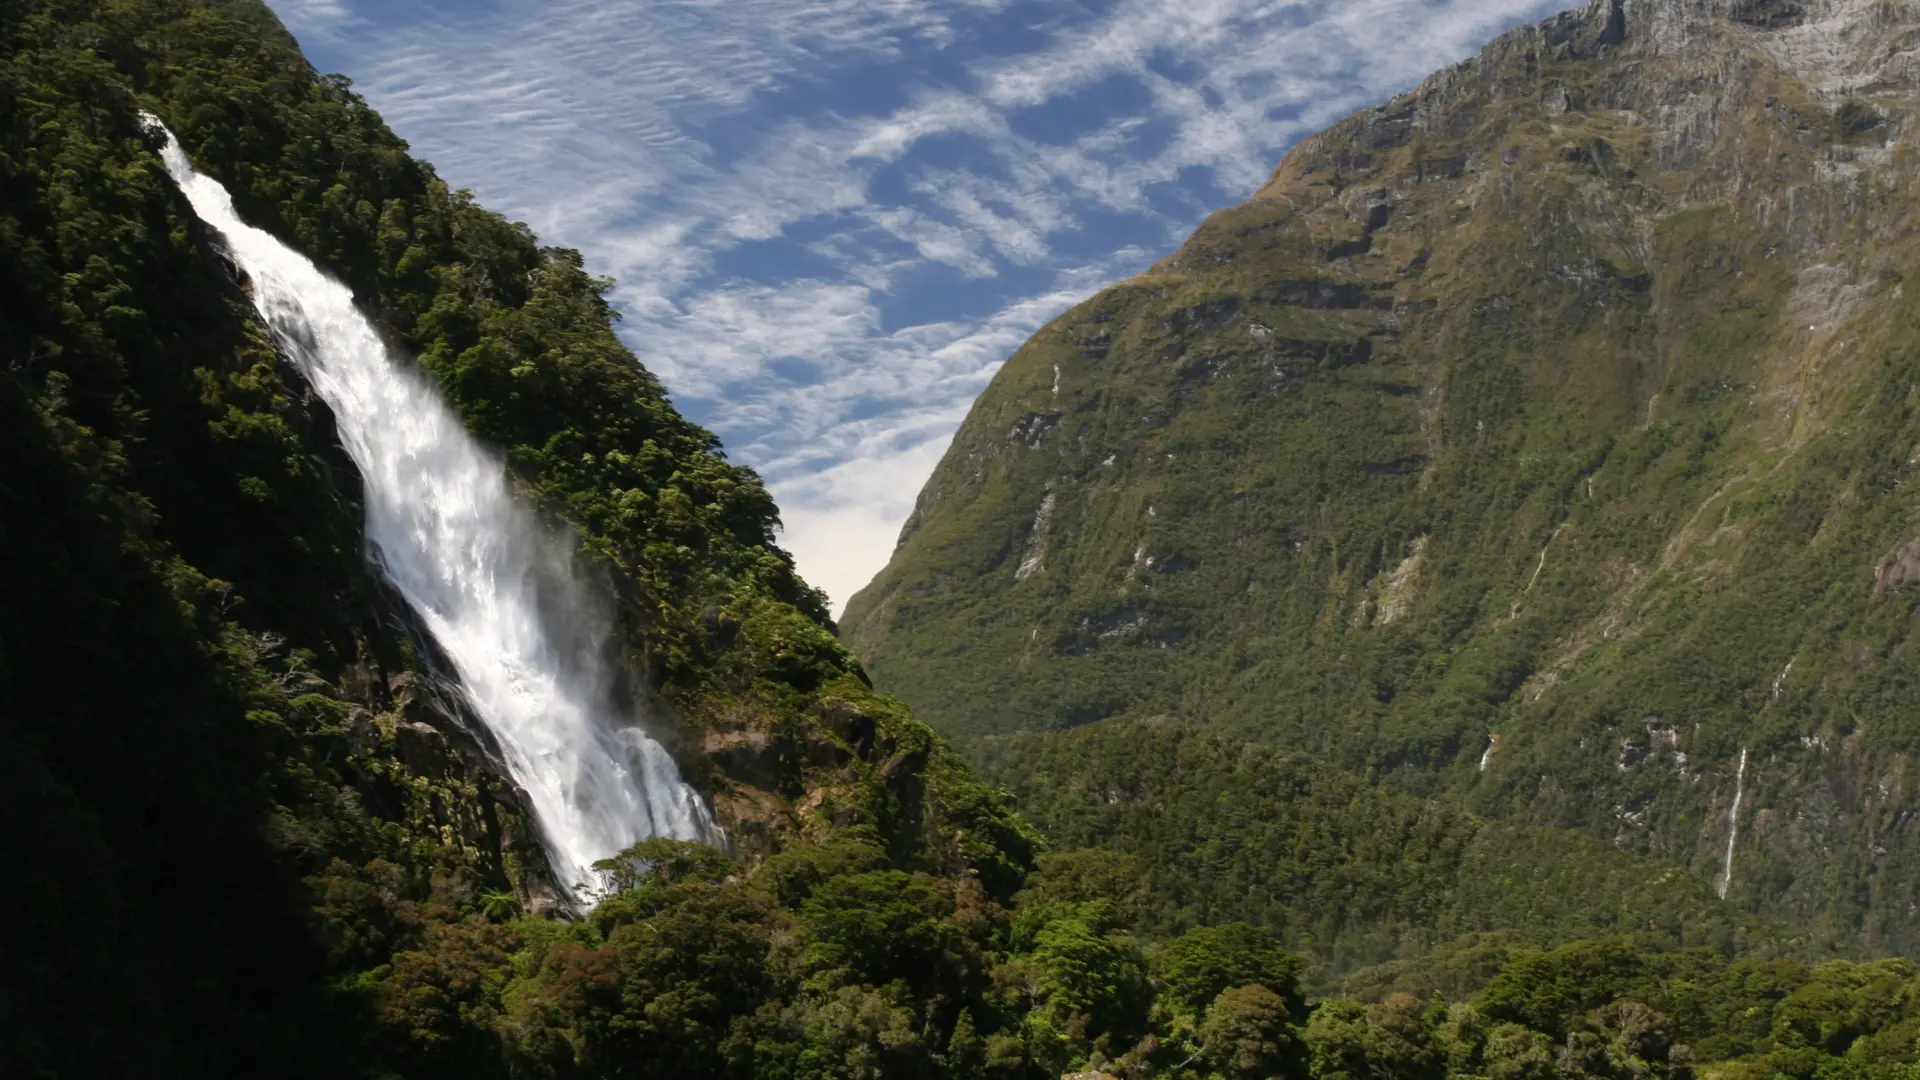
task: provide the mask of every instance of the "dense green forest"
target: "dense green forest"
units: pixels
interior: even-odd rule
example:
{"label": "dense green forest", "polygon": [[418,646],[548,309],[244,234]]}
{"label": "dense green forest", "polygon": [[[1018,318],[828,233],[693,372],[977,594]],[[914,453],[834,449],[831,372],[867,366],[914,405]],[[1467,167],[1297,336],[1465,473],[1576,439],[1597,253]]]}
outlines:
{"label": "dense green forest", "polygon": [[[613,336],[601,280],[435,178],[339,79],[317,77],[269,11],[255,1],[10,3],[0,14],[0,339],[6,450],[0,457],[0,743],[5,743],[6,913],[0,993],[0,1073],[29,1076],[471,1075],[508,1069],[507,1020],[526,1035],[512,1055],[562,1072],[560,1031],[603,1006],[567,996],[623,977],[605,937],[499,929],[500,920],[552,909],[555,894],[519,798],[445,688],[409,615],[367,565],[354,475],[325,413],[275,352],[219,250],[166,177],[138,111],[162,116],[200,167],[229,186],[240,209],[338,274],[481,434],[505,450],[526,495],[587,540],[588,556],[616,594],[634,683],[744,857],[838,842],[836,872],[909,881],[917,910],[969,910],[1015,892],[1036,840],[921,724],[870,689],[773,537],[776,510],[755,475],[728,462]],[[726,1003],[694,984],[666,1045],[738,1063],[741,1045],[692,1036],[746,999],[776,1045],[831,1045],[855,1059],[882,1036],[955,1023],[928,985],[888,987],[851,976],[801,987],[799,959],[758,981],[732,978]],[[803,903],[810,884],[722,908],[746,958]]]}
{"label": "dense green forest", "polygon": [[[0,1075],[28,1077],[508,1077],[1013,1078],[1042,1080],[1086,1069],[1134,1078],[1740,1077],[1906,1078],[1920,1067],[1920,974],[1827,924],[1771,918],[1716,897],[1698,875],[1590,836],[1425,798],[1265,740],[1153,717],[979,745],[978,771],[896,700],[877,692],[774,537],[778,513],[756,475],[728,460],[615,338],[603,280],[438,179],[338,77],[320,77],[258,0],[21,0],[0,8],[0,783]],[[139,111],[160,115],[245,214],[335,273],[482,437],[503,450],[524,497],[583,540],[582,561],[616,598],[632,688],[729,835],[731,850],[654,839],[600,865],[606,895],[584,917],[566,917],[521,799],[434,663],[431,643],[367,561],[356,475],[326,415],[251,312],[245,283],[167,179]],[[1643,758],[1673,749],[1646,727]]]}
{"label": "dense green forest", "polygon": [[1354,968],[1404,959],[1472,933],[1504,930],[1517,941],[1546,942],[1633,933],[1669,947],[1708,946],[1728,955],[1810,949],[1816,942],[1807,932],[1745,915],[1684,869],[1634,856],[1579,833],[1483,819],[1443,803],[1387,792],[1320,762],[1192,727],[1109,721],[1058,735],[1028,735],[993,744],[984,767],[1056,846],[1137,885],[1136,925],[1162,936],[1196,925],[1242,921],[1272,928],[1284,945],[1315,965],[1319,982]]}

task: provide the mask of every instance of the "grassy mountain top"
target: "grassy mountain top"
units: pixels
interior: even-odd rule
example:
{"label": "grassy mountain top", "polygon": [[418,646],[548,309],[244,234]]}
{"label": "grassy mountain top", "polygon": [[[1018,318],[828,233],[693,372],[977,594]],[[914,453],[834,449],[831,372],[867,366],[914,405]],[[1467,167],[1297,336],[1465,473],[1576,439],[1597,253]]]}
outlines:
{"label": "grassy mountain top", "polygon": [[1919,86],[1907,61],[1920,14],[1911,4],[1751,5],[1601,2],[1504,36],[1475,58],[1299,144],[1255,198],[1213,215],[1177,254],[1070,311],[1016,352],[977,403],[925,489],[891,564],[849,606],[841,629],[882,686],[972,748],[997,735],[1163,715],[1316,757],[1396,792],[1444,799],[1513,824],[1569,828],[1687,868],[1749,910],[1881,948],[1912,948],[1914,615],[1916,309],[1903,281],[1914,265],[1911,119]]}

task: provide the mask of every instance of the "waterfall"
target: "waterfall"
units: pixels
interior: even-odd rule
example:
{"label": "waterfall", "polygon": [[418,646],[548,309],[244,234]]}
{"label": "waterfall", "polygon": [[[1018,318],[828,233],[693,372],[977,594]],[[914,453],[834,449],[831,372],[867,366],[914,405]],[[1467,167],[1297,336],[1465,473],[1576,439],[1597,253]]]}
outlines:
{"label": "waterfall", "polygon": [[1727,844],[1723,876],[1717,890],[1719,897],[1724,899],[1729,892],[1733,874],[1735,850],[1738,833],[1738,817],[1743,795],[1744,774],[1747,763],[1747,750],[1743,747],[1740,752],[1736,776],[1736,787],[1729,816],[1729,835]]}
{"label": "waterfall", "polygon": [[168,172],[203,221],[222,235],[228,253],[251,281],[253,303],[283,349],[333,411],[341,439],[363,476],[369,552],[446,656],[474,713],[492,733],[514,781],[524,790],[556,876],[578,906],[593,899],[591,864],[651,836],[717,841],[720,836],[698,795],[681,782],[671,757],[616,705],[610,616],[606,601],[573,574],[571,538],[556,537],[513,497],[501,458],[480,446],[417,370],[391,356],[371,322],[355,308],[350,290],[265,232],[241,221],[222,185],[197,173],[169,131],[149,115],[148,125],[165,139],[163,156]]}

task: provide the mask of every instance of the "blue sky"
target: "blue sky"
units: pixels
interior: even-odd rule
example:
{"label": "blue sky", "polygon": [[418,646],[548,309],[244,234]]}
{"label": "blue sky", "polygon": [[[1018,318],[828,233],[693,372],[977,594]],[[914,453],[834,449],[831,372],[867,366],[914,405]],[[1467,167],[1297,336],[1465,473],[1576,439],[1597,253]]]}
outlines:
{"label": "blue sky", "polygon": [[1013,348],[1068,305],[1170,252],[1208,212],[1254,191],[1294,141],[1467,55],[1499,31],[1565,6],[1564,0],[861,0],[268,0],[322,70],[342,72],[448,181],[535,228],[545,242],[582,249],[595,272],[615,277],[625,340],[666,382],[683,412],[720,433],[732,458],[756,467],[774,489],[801,572],[841,604],[883,566],[914,497],[971,402]]}

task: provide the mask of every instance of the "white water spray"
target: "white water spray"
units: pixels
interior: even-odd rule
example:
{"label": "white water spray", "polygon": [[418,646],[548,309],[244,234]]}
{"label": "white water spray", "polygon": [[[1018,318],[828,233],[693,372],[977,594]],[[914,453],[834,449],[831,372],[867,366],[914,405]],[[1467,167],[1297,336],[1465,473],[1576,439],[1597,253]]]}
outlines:
{"label": "white water spray", "polygon": [[570,568],[571,545],[551,535],[511,494],[502,462],[479,445],[420,375],[390,355],[374,328],[354,305],[351,291],[270,235],[241,221],[222,185],[198,173],[158,119],[145,118],[165,140],[165,167],[203,221],[222,235],[230,255],[251,280],[253,303],[286,352],[334,412],[342,441],[364,477],[367,536],[376,560],[451,662],[470,705],[493,734],[514,780],[525,790],[560,883],[579,903],[591,899],[592,863],[650,836],[716,841],[720,836],[698,795],[680,781],[672,758],[619,710],[607,656],[612,638],[605,603],[577,581]]}
{"label": "white water spray", "polygon": [[1735,846],[1737,841],[1739,826],[1739,812],[1743,795],[1744,774],[1747,763],[1747,750],[1743,747],[1740,752],[1736,777],[1736,787],[1729,817],[1729,831],[1723,876],[1718,886],[1717,892],[1720,898],[1725,899],[1730,889],[1734,867]]}

